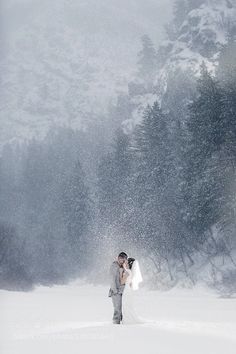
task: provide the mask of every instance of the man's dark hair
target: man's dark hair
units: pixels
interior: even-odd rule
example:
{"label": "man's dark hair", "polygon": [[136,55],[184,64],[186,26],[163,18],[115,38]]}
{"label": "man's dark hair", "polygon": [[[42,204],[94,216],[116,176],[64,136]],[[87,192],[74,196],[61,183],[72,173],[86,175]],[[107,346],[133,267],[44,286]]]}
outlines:
{"label": "man's dark hair", "polygon": [[125,252],[120,252],[122,253],[119,253],[118,257],[125,258],[126,258],[127,260],[128,256]]}

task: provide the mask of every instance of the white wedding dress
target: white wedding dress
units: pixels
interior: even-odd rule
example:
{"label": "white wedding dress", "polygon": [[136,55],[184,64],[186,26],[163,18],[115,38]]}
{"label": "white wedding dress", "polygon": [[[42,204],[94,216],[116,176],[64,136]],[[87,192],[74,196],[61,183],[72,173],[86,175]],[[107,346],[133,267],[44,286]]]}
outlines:
{"label": "white wedding dress", "polygon": [[123,292],[122,299],[122,324],[140,324],[145,322],[137,315],[134,305],[134,290],[136,290],[139,288],[139,284],[142,280],[142,276],[139,267],[138,261],[135,260],[133,264],[132,269],[126,269],[126,270],[129,274],[126,280],[125,285]]}

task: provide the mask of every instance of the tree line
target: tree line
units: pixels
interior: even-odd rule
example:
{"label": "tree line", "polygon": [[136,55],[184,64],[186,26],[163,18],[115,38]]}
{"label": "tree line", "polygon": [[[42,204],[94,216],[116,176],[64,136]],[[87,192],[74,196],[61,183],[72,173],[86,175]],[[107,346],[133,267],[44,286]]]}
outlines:
{"label": "tree line", "polygon": [[[50,131],[42,141],[34,140],[20,146],[7,146],[3,149],[0,164],[0,287],[27,288],[40,283],[47,284],[66,281],[71,277],[86,276],[94,266],[102,272],[107,259],[118,249],[126,247],[152,264],[152,279],[173,285],[183,274],[194,283],[196,279],[192,271],[200,255],[202,261],[211,264],[213,275],[220,271],[215,259],[220,258],[235,268],[236,262],[234,256],[236,246],[235,233],[235,201],[236,123],[235,117],[236,107],[236,44],[232,38],[221,51],[216,76],[210,74],[203,62],[200,76],[196,84],[190,80],[191,73],[177,71],[163,97],[161,104],[157,101],[147,107],[140,121],[130,135],[125,133],[116,120],[114,124],[118,126],[112,139],[103,140],[96,133],[97,126],[88,133],[65,128]],[[152,70],[145,70],[145,65],[150,65],[150,61],[142,60],[142,56],[153,55],[150,42],[145,36],[143,40],[148,52],[142,51],[139,59],[140,71],[144,81],[153,74]],[[130,114],[130,103],[126,97],[121,97],[113,111],[112,119],[122,121],[123,112],[119,108],[126,107],[124,114]],[[235,276],[235,269],[221,276],[226,280]]]}

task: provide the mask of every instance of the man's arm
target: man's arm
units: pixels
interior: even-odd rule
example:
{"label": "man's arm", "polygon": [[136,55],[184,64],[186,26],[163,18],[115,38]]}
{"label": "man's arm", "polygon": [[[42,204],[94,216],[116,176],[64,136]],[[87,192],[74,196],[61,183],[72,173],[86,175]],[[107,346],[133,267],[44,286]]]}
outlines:
{"label": "man's arm", "polygon": [[113,262],[110,268],[110,286],[113,293],[113,294],[117,294],[118,292],[116,281],[117,275],[117,267]]}
{"label": "man's arm", "polygon": [[129,274],[125,271],[123,270],[125,269],[120,269],[120,285],[124,285]]}

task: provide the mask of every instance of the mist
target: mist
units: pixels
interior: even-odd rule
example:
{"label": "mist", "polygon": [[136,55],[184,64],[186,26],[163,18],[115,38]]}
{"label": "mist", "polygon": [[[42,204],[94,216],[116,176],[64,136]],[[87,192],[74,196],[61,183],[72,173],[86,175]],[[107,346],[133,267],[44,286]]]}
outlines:
{"label": "mist", "polygon": [[160,289],[169,289],[177,285],[192,286],[202,282],[222,293],[233,293],[235,289],[236,270],[235,215],[235,76],[235,4],[231,1],[172,1],[64,0],[54,1],[1,1],[1,31],[0,86],[1,90],[0,137],[1,156],[0,163],[0,286],[5,289],[33,289],[37,284],[51,285],[84,278],[92,283],[107,284],[107,268],[121,250],[138,259],[146,273],[144,285]]}
{"label": "mist", "polygon": [[[2,55],[1,59],[2,95],[3,111],[1,115],[2,127],[2,136],[1,141],[8,141],[15,138],[20,139],[27,139],[33,136],[43,137],[51,125],[64,125],[85,130],[86,123],[96,119],[97,115],[106,113],[109,105],[115,102],[118,92],[127,92],[127,85],[135,70],[137,52],[140,48],[140,37],[146,32],[157,45],[165,37],[163,26],[171,17],[171,7],[168,2],[144,1],[65,1],[1,1]],[[5,123],[4,117],[7,113],[9,123]]]}

